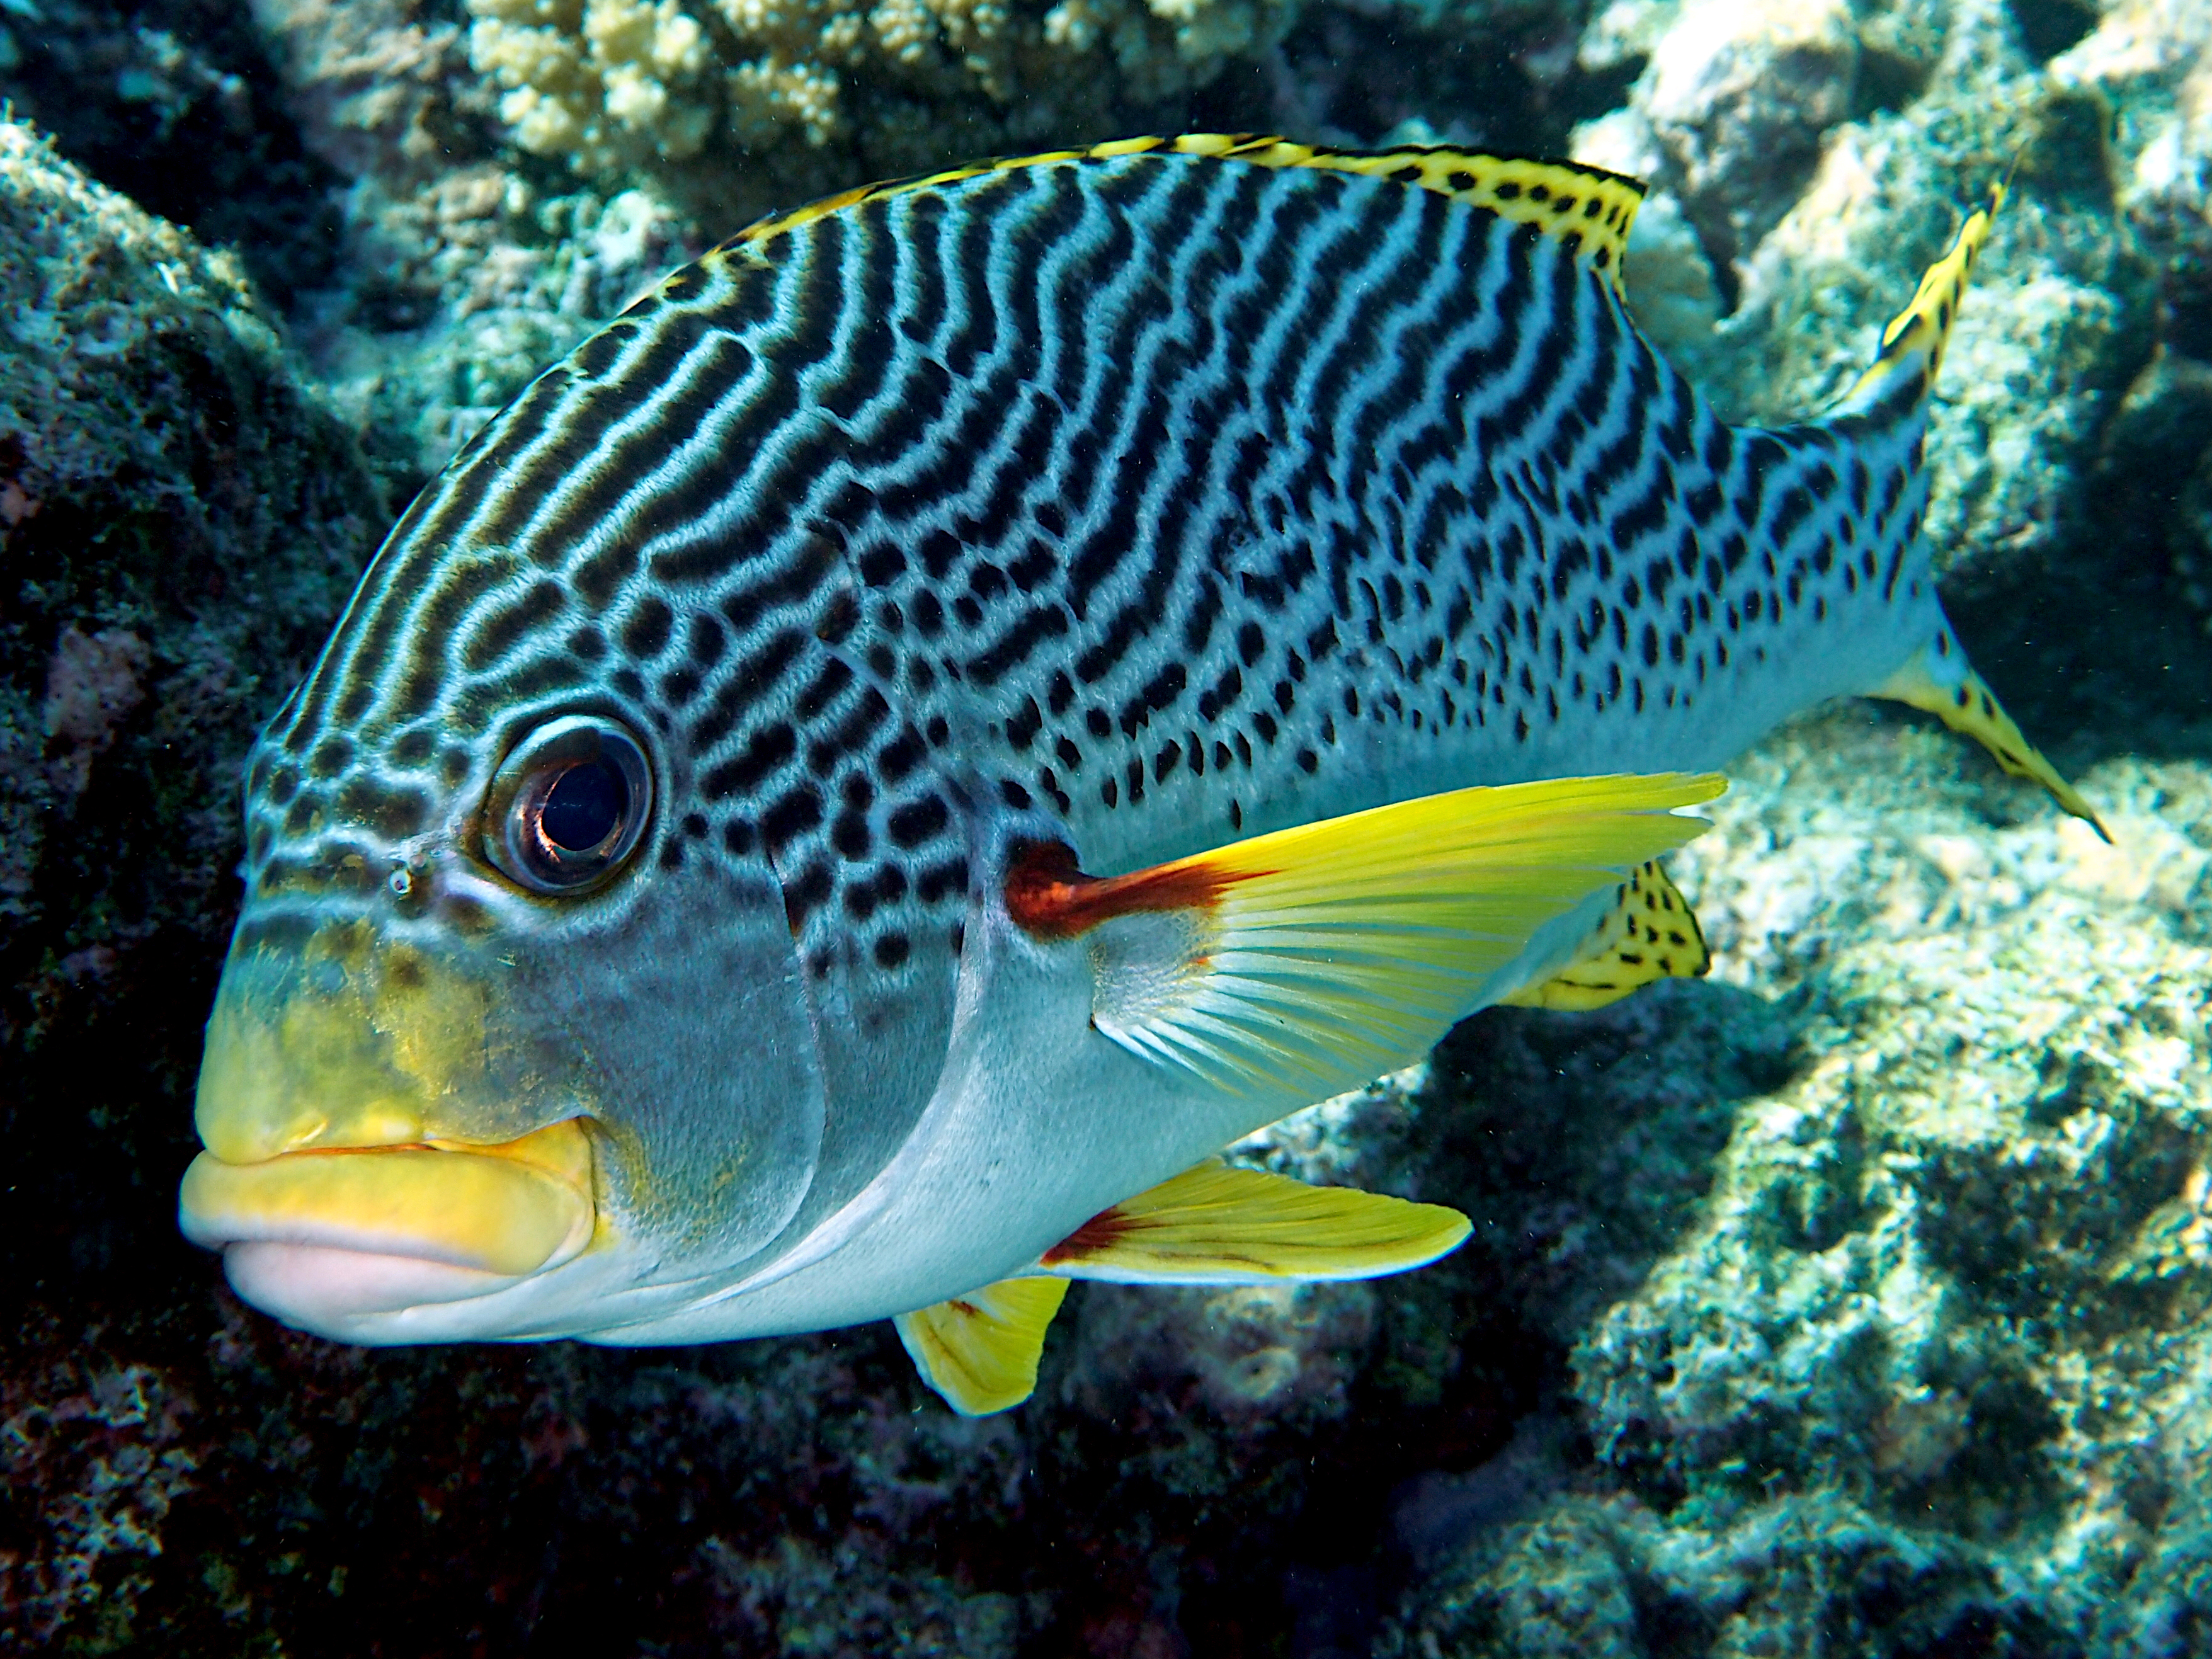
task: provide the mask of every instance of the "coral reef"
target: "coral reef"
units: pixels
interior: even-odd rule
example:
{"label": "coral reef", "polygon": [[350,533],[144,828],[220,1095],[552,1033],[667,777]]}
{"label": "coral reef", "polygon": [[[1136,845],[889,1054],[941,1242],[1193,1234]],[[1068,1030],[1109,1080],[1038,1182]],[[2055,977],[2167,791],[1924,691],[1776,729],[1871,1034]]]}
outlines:
{"label": "coral reef", "polygon": [[971,126],[978,114],[1010,140],[1087,130],[1121,104],[1155,104],[1214,79],[1230,59],[1261,54],[1289,27],[1296,11],[1287,0],[1066,0],[1041,12],[985,0],[892,0],[866,7],[831,0],[696,0],[690,10],[672,0],[471,0],[470,61],[501,89],[498,113],[525,152],[556,158],[582,174],[623,173],[644,161],[692,161],[715,146],[769,154],[792,143],[817,149],[842,138],[870,162],[942,154],[942,124]]}

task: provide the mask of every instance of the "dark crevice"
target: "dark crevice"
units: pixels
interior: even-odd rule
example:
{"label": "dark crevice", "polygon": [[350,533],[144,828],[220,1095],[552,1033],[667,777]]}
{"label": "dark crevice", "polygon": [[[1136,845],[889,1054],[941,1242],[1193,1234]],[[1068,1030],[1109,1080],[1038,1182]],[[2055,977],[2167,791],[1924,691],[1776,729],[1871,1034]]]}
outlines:
{"label": "dark crevice", "polygon": [[192,231],[204,242],[235,249],[256,283],[283,309],[297,292],[331,283],[339,255],[338,173],[306,151],[247,6],[226,0],[152,0],[143,4],[53,0],[35,27],[4,12],[21,59],[0,75],[0,99],[55,140],[61,154],[142,206]]}
{"label": "dark crevice", "polygon": [[1932,63],[1863,47],[1859,57],[1849,119],[1861,122],[1877,113],[1900,111],[1916,99],[1928,88]]}
{"label": "dark crevice", "polygon": [[1571,42],[1540,21],[1474,39],[1404,27],[1390,19],[1331,8],[1310,9],[1285,39],[1264,71],[1271,93],[1270,126],[1300,136],[1344,145],[1372,144],[1412,118],[1427,121],[1444,142],[1470,145],[1497,143],[1516,154],[1563,155],[1575,125],[1619,106],[1644,65],[1638,58],[1590,72],[1574,63]]}
{"label": "dark crevice", "polygon": [[2087,36],[2099,23],[2099,8],[2089,0],[2009,0],[2008,7],[2026,48],[2039,64],[2046,63]]}

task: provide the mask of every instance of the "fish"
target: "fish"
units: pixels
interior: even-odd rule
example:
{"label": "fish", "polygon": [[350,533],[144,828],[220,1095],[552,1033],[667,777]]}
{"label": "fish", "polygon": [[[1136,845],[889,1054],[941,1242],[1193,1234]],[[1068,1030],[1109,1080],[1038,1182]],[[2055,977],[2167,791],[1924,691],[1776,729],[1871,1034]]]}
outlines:
{"label": "fish", "polygon": [[1635,328],[1622,274],[1641,184],[1591,167],[1434,147],[1340,151],[1267,136],[1117,140],[863,187],[759,222],[682,270],[536,380],[423,490],[383,542],[313,668],[258,738],[245,773],[245,898],[209,1021],[179,1220],[247,1302],[301,1329],[354,1344],[557,1340],[644,1346],[801,1333],[890,1318],[928,1386],[971,1415],[1019,1403],[1070,1281],[1208,1285],[1374,1277],[1436,1261],[1469,1232],[1449,1206],[1297,1182],[1221,1159],[1240,1136],[1419,1059],[1456,1022],[1492,1004],[1587,1009],[1709,964],[1697,920],[1660,860],[1700,830],[1727,763],[1784,719],[1835,696],[1885,696],[1930,711],[2093,824],[2095,814],[2003,712],[1943,616],[1923,532],[1929,394],[2001,183],[1884,330],[1869,368],[1827,414],[1777,430],[1728,425]]}

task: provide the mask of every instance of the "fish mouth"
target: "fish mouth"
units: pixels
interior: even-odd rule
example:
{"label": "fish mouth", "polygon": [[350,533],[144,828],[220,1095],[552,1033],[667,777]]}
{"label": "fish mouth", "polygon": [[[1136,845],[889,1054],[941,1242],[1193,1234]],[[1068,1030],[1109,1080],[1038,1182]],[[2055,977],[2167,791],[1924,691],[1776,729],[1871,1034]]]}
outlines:
{"label": "fish mouth", "polygon": [[193,1243],[223,1252],[227,1274],[246,1300],[300,1328],[344,1339],[359,1316],[482,1297],[556,1268],[589,1248],[602,1220],[592,1107],[564,1078],[570,1070],[517,1036],[480,971],[461,953],[397,942],[356,921],[295,935],[240,933],[227,964],[210,1022],[195,1115],[204,1148],[185,1172],[177,1200],[180,1231]]}
{"label": "fish mouth", "polygon": [[596,1218],[591,1142],[581,1120],[571,1118],[510,1142],[483,1146],[426,1145],[301,1150],[257,1163],[234,1164],[204,1151],[187,1170],[179,1194],[179,1224],[189,1240],[210,1249],[268,1243],[401,1257],[507,1278],[531,1275],[571,1258],[590,1241]]}

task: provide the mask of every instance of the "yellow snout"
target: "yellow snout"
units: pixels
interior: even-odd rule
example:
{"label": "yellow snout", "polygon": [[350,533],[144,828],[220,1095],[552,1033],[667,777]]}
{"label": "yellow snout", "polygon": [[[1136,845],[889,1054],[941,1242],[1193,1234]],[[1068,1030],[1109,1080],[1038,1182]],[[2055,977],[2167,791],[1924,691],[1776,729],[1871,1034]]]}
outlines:
{"label": "yellow snout", "polygon": [[227,963],[209,1024],[196,1109],[196,1125],[208,1150],[229,1164],[254,1164],[301,1148],[405,1145],[441,1139],[474,1143],[505,1142],[537,1126],[520,1117],[527,1104],[511,1099],[512,1078],[504,1078],[490,1000],[481,979],[418,947],[384,939],[366,921],[328,925],[301,941],[239,941]]}
{"label": "yellow snout", "polygon": [[482,1292],[478,1274],[505,1281],[556,1267],[586,1249],[597,1224],[594,1149],[574,1068],[538,1044],[492,992],[504,982],[499,959],[394,939],[356,919],[296,933],[256,927],[243,929],[226,966],[208,1030],[195,1117],[205,1150],[188,1169],[178,1198],[180,1228],[196,1243],[228,1251],[234,1281],[244,1265],[255,1284],[276,1283],[270,1262],[283,1263],[283,1316],[314,1325],[325,1293],[351,1296],[371,1280],[409,1298]]}

